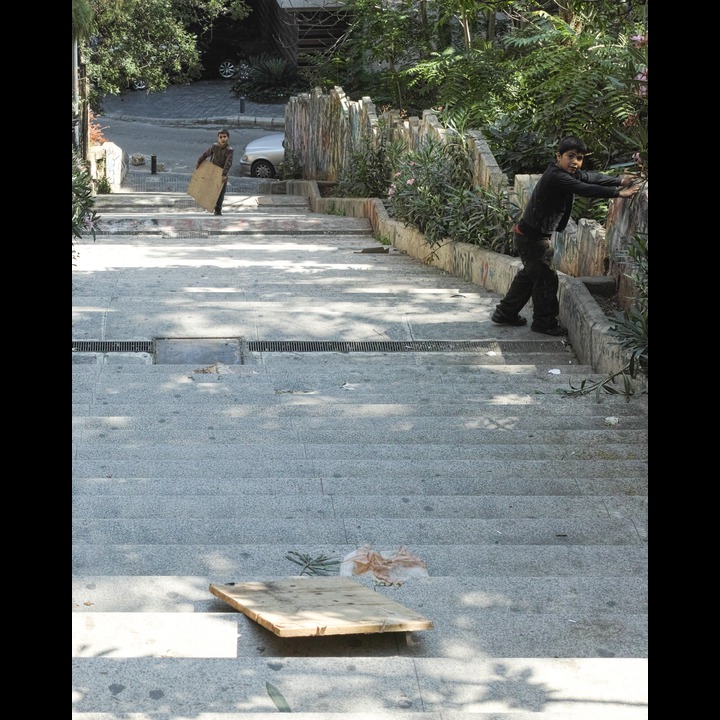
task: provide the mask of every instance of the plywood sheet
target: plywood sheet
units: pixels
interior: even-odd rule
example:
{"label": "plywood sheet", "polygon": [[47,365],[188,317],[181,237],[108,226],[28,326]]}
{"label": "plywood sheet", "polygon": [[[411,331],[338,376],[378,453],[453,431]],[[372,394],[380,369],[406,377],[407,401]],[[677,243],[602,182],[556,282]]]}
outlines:
{"label": "plywood sheet", "polygon": [[196,200],[200,206],[209,211],[213,212],[222,187],[222,169],[208,160],[205,160],[194,172],[191,178],[187,191],[188,194]]}
{"label": "plywood sheet", "polygon": [[234,584],[210,584],[210,592],[278,636],[283,637],[319,636],[347,634],[363,634],[425,630],[433,627],[432,622],[418,613],[347,577],[301,577],[272,581],[258,581]]}

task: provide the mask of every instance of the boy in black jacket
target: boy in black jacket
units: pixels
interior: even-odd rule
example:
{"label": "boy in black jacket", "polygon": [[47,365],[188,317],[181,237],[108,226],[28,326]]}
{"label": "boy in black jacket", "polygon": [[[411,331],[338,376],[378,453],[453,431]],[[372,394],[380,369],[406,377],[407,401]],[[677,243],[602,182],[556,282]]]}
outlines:
{"label": "boy in black jacket", "polygon": [[514,240],[523,268],[517,273],[504,297],[496,307],[490,320],[501,325],[522,326],[528,321],[518,313],[532,297],[533,319],[530,330],[553,336],[567,335],[567,330],[558,323],[559,305],[557,293],[559,283],[557,273],[552,264],[553,250],[550,238],[554,231],[562,232],[568,224],[575,195],[607,198],[630,197],[640,190],[633,176],[617,177],[599,173],[581,170],[587,148],[583,141],[574,137],[564,137],[558,145],[555,162],[549,164],[533,191],[522,216],[514,228]]}

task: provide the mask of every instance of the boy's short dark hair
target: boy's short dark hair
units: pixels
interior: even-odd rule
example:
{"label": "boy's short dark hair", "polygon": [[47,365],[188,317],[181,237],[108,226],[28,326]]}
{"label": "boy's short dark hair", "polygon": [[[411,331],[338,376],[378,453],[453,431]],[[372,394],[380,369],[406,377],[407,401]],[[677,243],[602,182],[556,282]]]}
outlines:
{"label": "boy's short dark hair", "polygon": [[577,137],[571,136],[566,136],[558,143],[557,152],[561,155],[571,150],[574,150],[584,155],[587,154],[587,147],[585,143]]}
{"label": "boy's short dark hair", "polygon": [[222,134],[224,134],[228,136],[229,139],[230,135],[230,134],[228,130],[224,128],[223,128],[218,131],[218,136]]}

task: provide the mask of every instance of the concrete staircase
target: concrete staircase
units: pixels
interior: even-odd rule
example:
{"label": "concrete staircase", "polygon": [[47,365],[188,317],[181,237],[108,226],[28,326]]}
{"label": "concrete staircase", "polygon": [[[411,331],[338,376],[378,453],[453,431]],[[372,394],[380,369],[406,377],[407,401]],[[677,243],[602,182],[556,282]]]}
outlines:
{"label": "concrete staircase", "polygon": [[[647,718],[647,396],[599,393],[572,397],[566,391],[600,378],[578,362],[569,344],[519,328],[498,327],[488,320],[499,297],[379,244],[364,219],[312,214],[304,197],[229,192],[220,219],[201,210],[182,192],[132,192],[97,197],[102,233],[77,243],[73,274],[73,720],[231,720],[247,714],[265,720],[283,709],[271,696],[275,690],[303,720],[537,720],[638,720]],[[387,556],[402,546],[426,562],[429,576],[386,587],[365,574],[355,580],[431,619],[435,627],[423,632],[281,639],[210,594],[209,584],[290,578],[300,573],[288,552],[339,559],[366,543]]]}

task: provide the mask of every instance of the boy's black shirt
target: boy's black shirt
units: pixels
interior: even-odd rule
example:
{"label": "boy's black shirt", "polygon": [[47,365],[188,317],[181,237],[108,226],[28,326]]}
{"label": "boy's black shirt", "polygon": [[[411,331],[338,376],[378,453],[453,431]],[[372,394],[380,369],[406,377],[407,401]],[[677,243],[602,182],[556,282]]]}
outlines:
{"label": "boy's black shirt", "polygon": [[622,178],[595,172],[579,170],[572,174],[561,169],[554,162],[549,164],[534,189],[518,226],[522,233],[530,238],[549,236],[555,231],[562,232],[566,227],[569,220],[575,195],[590,197],[613,198],[618,197]]}

